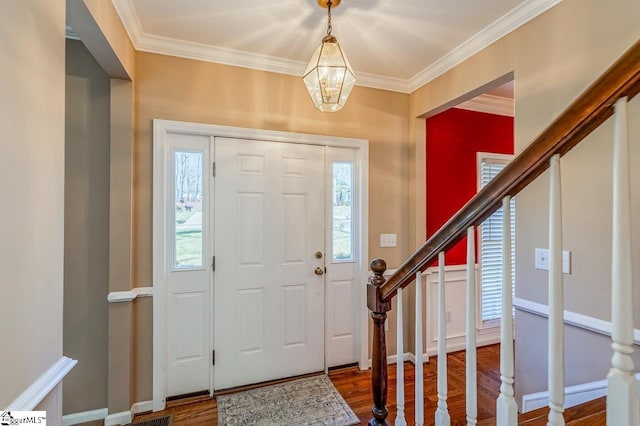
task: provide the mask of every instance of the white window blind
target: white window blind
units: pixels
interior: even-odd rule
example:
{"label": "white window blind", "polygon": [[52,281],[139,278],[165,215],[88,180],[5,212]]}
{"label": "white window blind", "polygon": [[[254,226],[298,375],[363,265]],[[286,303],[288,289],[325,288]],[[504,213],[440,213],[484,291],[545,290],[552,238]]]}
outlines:
{"label": "white window blind", "polygon": [[[480,227],[480,239],[481,245],[480,249],[481,285],[481,318],[483,322],[499,319],[501,315],[502,256],[503,209],[501,208],[484,221]],[[508,160],[488,157],[483,157],[480,161],[480,186],[484,187],[504,168]],[[515,201],[513,197],[510,202],[511,236],[511,259],[512,269],[511,273],[512,291],[514,291],[515,263]]]}

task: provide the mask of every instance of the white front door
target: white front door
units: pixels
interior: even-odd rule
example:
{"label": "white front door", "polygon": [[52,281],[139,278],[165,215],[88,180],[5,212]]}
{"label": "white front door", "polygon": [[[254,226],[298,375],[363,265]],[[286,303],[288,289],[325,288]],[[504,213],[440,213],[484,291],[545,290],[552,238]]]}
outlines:
{"label": "white front door", "polygon": [[216,262],[214,296],[215,303],[214,342],[216,353],[214,389],[222,389],[323,370],[325,364],[324,353],[324,170],[325,147],[321,146],[224,138],[215,138],[216,175],[215,180],[215,248]]}
{"label": "white front door", "polygon": [[211,138],[201,135],[171,133],[167,136],[166,169],[171,172],[166,174],[165,233],[166,260],[164,264],[164,275],[166,280],[167,320],[167,397],[209,390],[210,386],[209,368],[211,364],[210,337],[210,309],[211,247],[212,232],[210,224],[209,155]]}
{"label": "white front door", "polygon": [[[154,120],[153,209],[153,410],[165,409],[165,397],[235,386],[322,370],[327,367],[359,361],[360,368],[367,368],[367,316],[365,290],[367,271],[368,141],[351,139],[158,120]],[[217,160],[218,177],[213,177],[212,161]],[[216,272],[211,271],[212,255],[216,255]],[[212,364],[212,349],[216,349],[215,368]]]}

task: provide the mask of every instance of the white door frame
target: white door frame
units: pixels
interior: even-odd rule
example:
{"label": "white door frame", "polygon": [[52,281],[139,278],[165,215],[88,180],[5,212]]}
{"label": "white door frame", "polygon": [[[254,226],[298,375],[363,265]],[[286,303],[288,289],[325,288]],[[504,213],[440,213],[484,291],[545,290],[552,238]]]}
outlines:
{"label": "white door frame", "polygon": [[[355,149],[359,172],[357,177],[360,211],[357,248],[360,257],[357,261],[359,270],[358,279],[361,286],[359,305],[359,367],[363,370],[368,368],[368,311],[366,305],[366,280],[368,276],[368,191],[369,140],[359,139],[234,127],[154,119],[153,124],[153,283],[154,290],[153,307],[153,410],[157,411],[165,409],[167,391],[166,358],[166,284],[163,270],[166,256],[164,228],[165,196],[165,162],[167,134],[174,133],[246,139],[348,148]],[[213,366],[210,366],[210,394],[213,394]],[[213,336],[211,332],[209,348],[213,351]],[[213,312],[211,312],[211,330],[213,330]],[[213,311],[213,290],[210,302]]]}

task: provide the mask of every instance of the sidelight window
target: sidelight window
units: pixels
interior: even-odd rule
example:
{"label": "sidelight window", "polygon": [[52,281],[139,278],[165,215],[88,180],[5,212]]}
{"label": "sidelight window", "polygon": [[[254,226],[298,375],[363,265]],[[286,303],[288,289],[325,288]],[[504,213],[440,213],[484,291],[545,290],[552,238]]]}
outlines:
{"label": "sidelight window", "polygon": [[354,164],[351,162],[333,162],[333,169],[332,214],[332,233],[333,237],[332,252],[334,261],[350,261],[354,260],[354,237],[353,220],[354,208],[353,199],[354,177]]}
{"label": "sidelight window", "polygon": [[203,207],[203,152],[193,151],[174,151],[174,233],[174,267],[180,269],[201,268],[203,264]]}

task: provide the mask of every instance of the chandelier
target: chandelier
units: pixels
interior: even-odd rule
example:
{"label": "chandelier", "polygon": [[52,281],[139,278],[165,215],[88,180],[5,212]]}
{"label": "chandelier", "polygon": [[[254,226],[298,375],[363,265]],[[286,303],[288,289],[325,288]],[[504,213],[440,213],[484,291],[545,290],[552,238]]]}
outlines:
{"label": "chandelier", "polygon": [[335,37],[331,35],[332,28],[331,21],[331,8],[339,5],[342,0],[317,0],[320,5],[328,9],[328,19],[327,32],[320,45],[315,51],[303,76],[306,87],[316,108],[322,112],[334,112],[343,108],[356,81],[355,74],[347,58]]}

